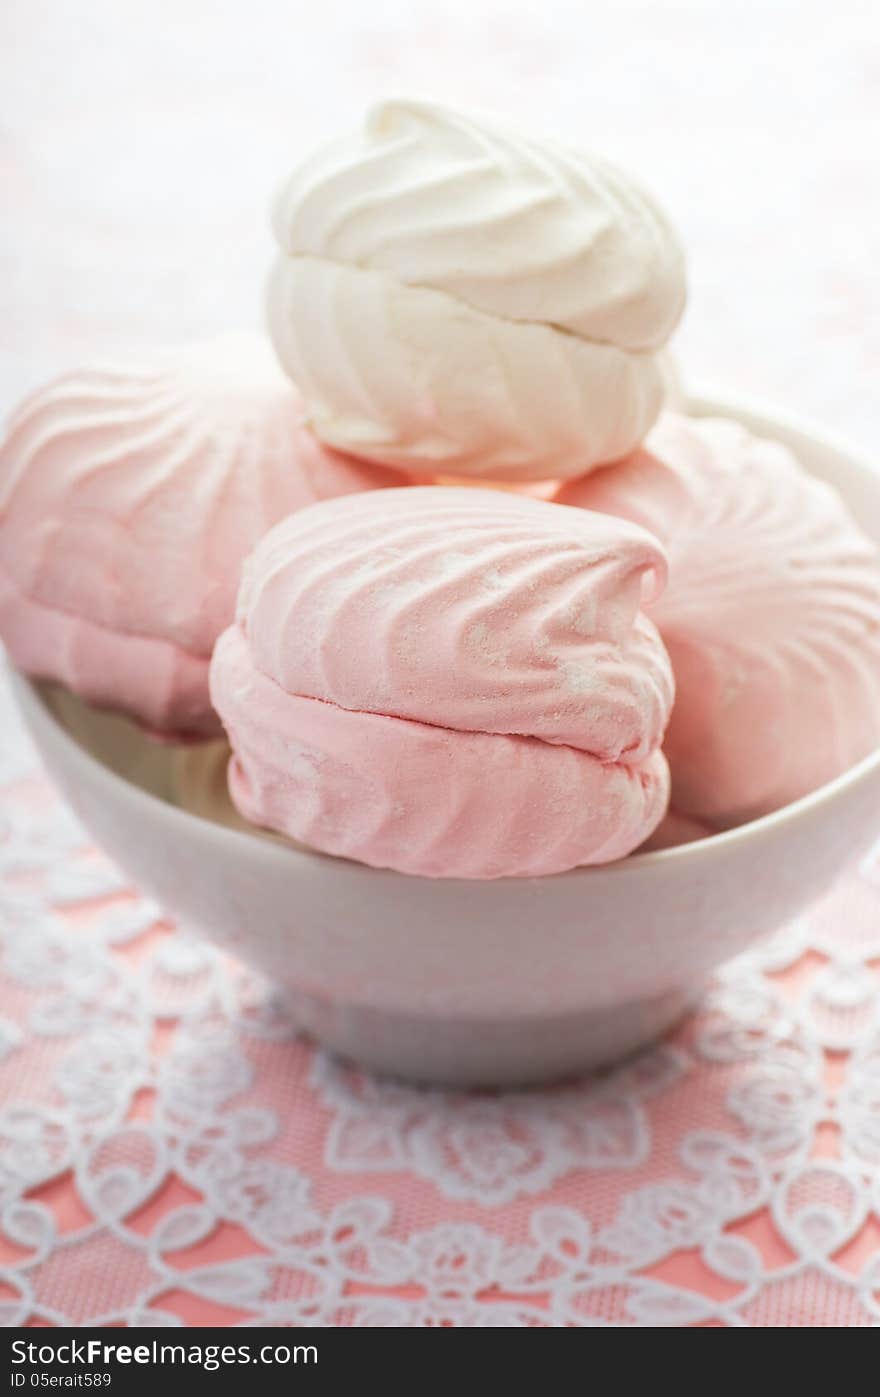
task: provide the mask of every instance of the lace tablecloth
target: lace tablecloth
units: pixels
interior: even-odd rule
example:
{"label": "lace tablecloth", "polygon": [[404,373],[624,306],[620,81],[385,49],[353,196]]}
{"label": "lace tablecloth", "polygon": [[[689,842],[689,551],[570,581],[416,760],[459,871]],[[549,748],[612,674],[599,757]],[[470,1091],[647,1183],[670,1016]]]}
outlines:
{"label": "lace tablecloth", "polygon": [[[608,1076],[540,1093],[453,1095],[369,1080],[296,1040],[267,987],[182,928],[173,929],[95,848],[47,786],[4,693],[0,698],[0,1321],[36,1323],[411,1325],[874,1325],[880,1316],[880,852],[868,858],[800,921],[723,971],[701,1007],[669,1040]],[[368,97],[390,90],[430,91],[540,116],[540,125],[584,138],[642,171],[677,215],[691,249],[692,307],[679,344],[687,370],[807,411],[865,443],[877,438],[880,302],[876,265],[880,68],[871,7],[849,0],[766,0],[731,5],[704,0],[532,4],[328,0],[305,18],[281,3],[180,0],[167,24],[150,4],[11,5],[3,21],[4,183],[14,206],[3,232],[3,402],[86,351],[256,322],[267,252],[265,191],[319,130],[349,121]]]}

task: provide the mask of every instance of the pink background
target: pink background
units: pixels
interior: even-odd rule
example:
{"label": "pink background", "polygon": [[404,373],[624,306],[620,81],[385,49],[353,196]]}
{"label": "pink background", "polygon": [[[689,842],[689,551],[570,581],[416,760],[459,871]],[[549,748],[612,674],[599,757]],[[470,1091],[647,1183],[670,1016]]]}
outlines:
{"label": "pink background", "polygon": [[[375,1324],[876,1324],[880,1316],[880,985],[880,858],[872,857],[776,943],[730,966],[700,1011],[666,1044],[609,1078],[545,1093],[458,1098],[370,1082],[292,1040],[265,987],[188,935],[176,933],[89,845],[48,792],[3,696],[0,731],[0,1315],[8,1323],[152,1322]],[[87,353],[257,323],[270,244],[265,207],[275,180],[320,134],[352,122],[370,98],[401,90],[488,105],[624,160],[657,191],[679,223],[691,252],[691,305],[677,345],[685,373],[803,411],[871,448],[880,424],[880,280],[878,276],[880,71],[876,14],[865,3],[804,0],[502,4],[225,3],[15,0],[2,17],[3,183],[13,215],[2,224],[0,391],[4,407],[35,381]]]}

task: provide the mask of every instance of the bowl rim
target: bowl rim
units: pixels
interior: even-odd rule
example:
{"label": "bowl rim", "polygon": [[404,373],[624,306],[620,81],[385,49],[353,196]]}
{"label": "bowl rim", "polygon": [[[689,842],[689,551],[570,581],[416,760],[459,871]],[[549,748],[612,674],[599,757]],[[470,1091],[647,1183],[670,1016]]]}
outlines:
{"label": "bowl rim", "polygon": [[[264,837],[257,832],[231,828],[169,802],[118,774],[75,739],[44,697],[38,682],[15,668],[7,658],[5,664],[8,680],[27,722],[38,709],[41,720],[50,725],[70,756],[111,789],[118,788],[128,799],[142,800],[161,809],[163,817],[190,829],[192,819],[205,826],[221,842],[237,848],[245,841],[252,857],[291,858],[304,870],[328,864],[342,864],[361,873],[425,882],[473,886],[482,882],[505,885],[626,875],[707,857],[804,818],[833,803],[839,794],[871,780],[880,766],[880,746],[837,777],[785,806],[738,826],[676,846],[631,855],[604,865],[584,866],[540,877],[505,877],[491,880],[437,879],[372,866]],[[880,473],[861,448],[799,416],[779,410],[761,400],[700,382],[684,391],[684,411],[693,416],[723,415],[738,418],[754,418],[811,440],[826,449],[849,458],[858,467],[877,476],[880,492]]]}

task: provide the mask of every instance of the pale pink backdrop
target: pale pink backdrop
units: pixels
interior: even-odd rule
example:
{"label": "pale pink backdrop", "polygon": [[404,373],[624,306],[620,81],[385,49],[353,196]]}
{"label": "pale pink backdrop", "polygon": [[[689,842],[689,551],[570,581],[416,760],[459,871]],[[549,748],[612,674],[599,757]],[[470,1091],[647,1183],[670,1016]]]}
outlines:
{"label": "pale pink backdrop", "polygon": [[[799,923],[722,974],[701,1009],[670,1041],[609,1077],[542,1093],[457,1097],[369,1081],[294,1040],[267,987],[162,918],[94,849],[47,788],[4,694],[0,701],[0,1319],[10,1324],[131,1323],[873,1325],[880,1319],[880,854],[872,856]],[[409,91],[490,106],[624,160],[654,187],[677,219],[691,251],[691,306],[677,346],[685,372],[807,413],[870,448],[880,437],[880,176],[880,23],[870,4],[811,0],[608,0],[604,3],[270,3],[13,0],[0,22],[3,186],[9,214],[2,227],[0,394],[4,407],[40,378],[88,353],[257,323],[269,249],[266,202],[277,177],[317,136],[354,120],[371,97]]]}

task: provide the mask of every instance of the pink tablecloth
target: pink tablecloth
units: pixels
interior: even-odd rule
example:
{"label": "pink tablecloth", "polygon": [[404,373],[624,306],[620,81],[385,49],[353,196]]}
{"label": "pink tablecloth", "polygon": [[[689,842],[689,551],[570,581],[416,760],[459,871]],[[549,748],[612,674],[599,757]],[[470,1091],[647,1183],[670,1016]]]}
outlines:
{"label": "pink tablecloth", "polygon": [[[4,697],[0,701],[0,937],[0,1320],[52,1324],[119,1319],[152,1323],[873,1325],[880,1317],[880,855],[866,860],[806,918],[724,972],[697,1014],[668,1041],[611,1076],[546,1093],[458,1097],[368,1081],[294,1040],[265,987],[183,930],[174,930],[94,849],[44,784]],[[691,253],[692,302],[678,346],[685,370],[802,410],[868,444],[880,429],[880,291],[876,270],[880,83],[873,9],[854,0],[795,0],[568,3],[330,0],[306,11],[275,1],[178,0],[170,21],[149,4],[11,5],[0,48],[6,115],[0,158],[12,216],[4,222],[0,376],[4,405],[43,376],[87,353],[257,322],[268,255],[265,206],[272,183],[320,132],[351,122],[369,97],[402,89],[492,105],[626,161],[657,189],[681,225]]]}

